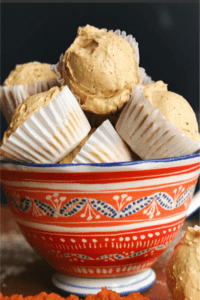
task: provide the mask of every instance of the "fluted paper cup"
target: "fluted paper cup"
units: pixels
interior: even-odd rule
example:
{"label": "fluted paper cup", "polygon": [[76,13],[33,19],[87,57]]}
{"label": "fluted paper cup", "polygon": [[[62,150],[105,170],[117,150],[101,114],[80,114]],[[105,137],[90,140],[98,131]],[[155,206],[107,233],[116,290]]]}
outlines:
{"label": "fluted paper cup", "polygon": [[1,86],[0,89],[0,102],[1,110],[8,124],[9,124],[10,118],[12,113],[17,106],[24,102],[24,100],[33,95],[36,94],[47,91],[48,90],[52,87],[55,86],[59,86],[59,84],[57,80],[57,78],[52,78],[47,80],[36,82],[32,84],[21,85],[11,86]]}
{"label": "fluted paper cup", "polygon": [[44,163],[56,163],[76,147],[89,132],[91,128],[89,123],[77,101],[67,86],[65,86],[62,90],[47,106],[43,106],[39,111],[35,113],[21,125],[7,139],[0,147],[2,155],[11,160],[23,162]]}
{"label": "fluted paper cup", "polygon": [[120,137],[112,125],[109,120],[105,120],[96,130],[90,137],[80,151],[76,156],[72,162],[76,164],[78,163],[82,164],[95,163],[120,162],[126,161],[130,161],[134,160],[134,156],[133,156],[132,152],[126,144]]}
{"label": "fluted paper cup", "polygon": [[140,80],[139,85],[143,85],[144,86],[146,85],[155,83],[154,79],[153,81],[151,77],[147,75],[145,69],[141,67],[139,67],[139,74]]}
{"label": "fluted paper cup", "polygon": [[136,86],[132,93],[128,102],[122,112],[116,124],[116,129],[119,134],[127,143],[135,153],[145,160],[150,159],[155,159],[188,155],[193,153],[199,150],[199,143],[193,140],[187,136],[167,119],[162,114],[159,109],[155,108],[145,96],[142,92],[142,86]]}

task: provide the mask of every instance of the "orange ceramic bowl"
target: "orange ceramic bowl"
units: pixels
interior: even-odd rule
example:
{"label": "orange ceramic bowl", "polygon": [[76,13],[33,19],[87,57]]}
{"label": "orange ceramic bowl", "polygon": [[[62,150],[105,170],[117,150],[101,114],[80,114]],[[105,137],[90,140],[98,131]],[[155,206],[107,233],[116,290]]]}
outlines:
{"label": "orange ceramic bowl", "polygon": [[54,282],[59,288],[69,291],[68,287],[63,288],[64,278],[72,277],[85,279],[114,278],[131,276],[148,270],[162,253],[167,249],[171,242],[177,235],[185,219],[199,174],[200,164],[199,153],[187,156],[147,161],[82,165],[71,164],[67,165],[47,165],[1,162],[1,184],[14,216],[26,239],[35,251],[49,262],[59,272],[60,277],[54,278]]}

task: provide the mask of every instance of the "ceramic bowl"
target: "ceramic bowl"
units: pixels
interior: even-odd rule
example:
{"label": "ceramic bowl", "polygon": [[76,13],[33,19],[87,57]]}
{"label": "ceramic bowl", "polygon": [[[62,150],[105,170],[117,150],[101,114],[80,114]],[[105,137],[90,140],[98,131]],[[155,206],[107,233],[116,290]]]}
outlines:
{"label": "ceramic bowl", "polygon": [[[29,243],[36,252],[43,257],[58,271],[53,278],[53,283],[60,289],[83,296],[89,293],[97,293],[103,285],[113,289],[122,295],[135,291],[143,291],[152,285],[155,280],[155,274],[151,267],[156,260],[169,246],[180,230],[186,217],[187,213],[199,174],[200,166],[200,155],[197,153],[187,156],[147,161],[80,165],[71,164],[65,165],[48,165],[1,162],[1,183],[10,207],[22,232]],[[197,203],[193,203],[193,207],[197,207]]]}

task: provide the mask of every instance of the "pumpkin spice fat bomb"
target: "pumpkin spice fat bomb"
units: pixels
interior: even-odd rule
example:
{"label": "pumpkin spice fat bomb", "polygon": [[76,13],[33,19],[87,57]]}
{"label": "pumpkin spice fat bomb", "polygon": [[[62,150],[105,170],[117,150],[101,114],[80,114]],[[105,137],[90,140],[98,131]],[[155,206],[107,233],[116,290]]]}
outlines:
{"label": "pumpkin spice fat bomb", "polygon": [[173,300],[195,300],[200,299],[200,227],[196,225],[194,228],[188,227],[183,237],[182,237],[174,248],[174,250],[169,260],[166,268],[166,272],[167,284],[170,291],[172,295]]}
{"label": "pumpkin spice fat bomb", "polygon": [[53,87],[53,88],[46,92],[37,94],[30,97],[23,103],[16,108],[13,113],[11,119],[11,121],[8,128],[4,134],[2,141],[3,144],[9,137],[12,133],[16,131],[18,127],[24,123],[27,120],[36,112],[37,112],[43,107],[49,104],[60,92],[63,88],[55,87]]}
{"label": "pumpkin spice fat bomb", "polygon": [[116,124],[116,129],[122,138],[126,141],[133,151],[143,159],[154,159],[180,156],[192,154],[199,149],[199,142],[198,125],[195,114],[188,102],[182,96],[168,90],[166,84],[160,80],[155,83],[143,86],[137,85],[130,96],[130,100],[129,101],[123,110]]}
{"label": "pumpkin spice fat bomb", "polygon": [[4,86],[12,86],[28,84],[32,84],[36,82],[47,80],[54,78],[56,78],[56,74],[50,69],[50,64],[37,62],[28,62],[30,63],[20,64],[22,65],[17,65],[13,71],[11,71],[8,77],[4,82]]}
{"label": "pumpkin spice fat bomb", "polygon": [[22,103],[26,99],[31,96],[38,93],[47,91],[54,86],[58,86],[57,76],[50,68],[51,64],[36,62],[31,62],[19,65],[16,65],[15,69],[12,71],[4,82],[3,86],[0,87],[0,97],[1,109],[9,125],[11,115],[15,108]]}
{"label": "pumpkin spice fat bomb", "polygon": [[71,46],[67,50],[64,55],[62,63],[62,77],[71,90],[78,98],[83,109],[100,115],[114,113],[128,101],[128,96],[132,90],[132,86],[138,84],[140,79],[138,64],[135,54],[134,47],[129,44],[124,38],[104,29],[99,29],[89,25],[84,26],[86,27],[78,27],[78,35]]}
{"label": "pumpkin spice fat bomb", "polygon": [[29,97],[21,104],[13,112],[9,126],[5,133],[0,146],[1,153],[8,159],[16,161],[40,163],[56,163],[59,161],[74,149],[87,135],[91,128],[88,121],[76,99],[67,86],[61,87],[53,87],[49,90]]}
{"label": "pumpkin spice fat bomb", "polygon": [[152,105],[159,109],[163,115],[175,125],[180,130],[188,137],[195,141],[199,141],[198,126],[196,116],[192,108],[185,98],[178,94],[167,90],[167,84],[165,84],[161,81],[159,81],[154,84],[146,85],[143,89],[143,93],[146,98],[150,101]]}

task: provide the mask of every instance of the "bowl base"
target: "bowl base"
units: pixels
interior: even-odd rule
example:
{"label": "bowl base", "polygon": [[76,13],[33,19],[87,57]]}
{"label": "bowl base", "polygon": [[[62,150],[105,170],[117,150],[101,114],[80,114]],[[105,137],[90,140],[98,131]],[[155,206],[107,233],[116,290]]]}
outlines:
{"label": "bowl base", "polygon": [[53,275],[52,280],[53,284],[59,289],[68,293],[76,295],[80,297],[84,297],[88,294],[96,294],[101,291],[101,287],[107,287],[107,289],[111,289],[116,292],[123,296],[127,295],[133,292],[142,292],[150,288],[154,284],[156,277],[154,270],[150,268],[140,273],[128,276],[113,278],[86,278],[74,276],[64,275],[66,274],[57,273]]}

